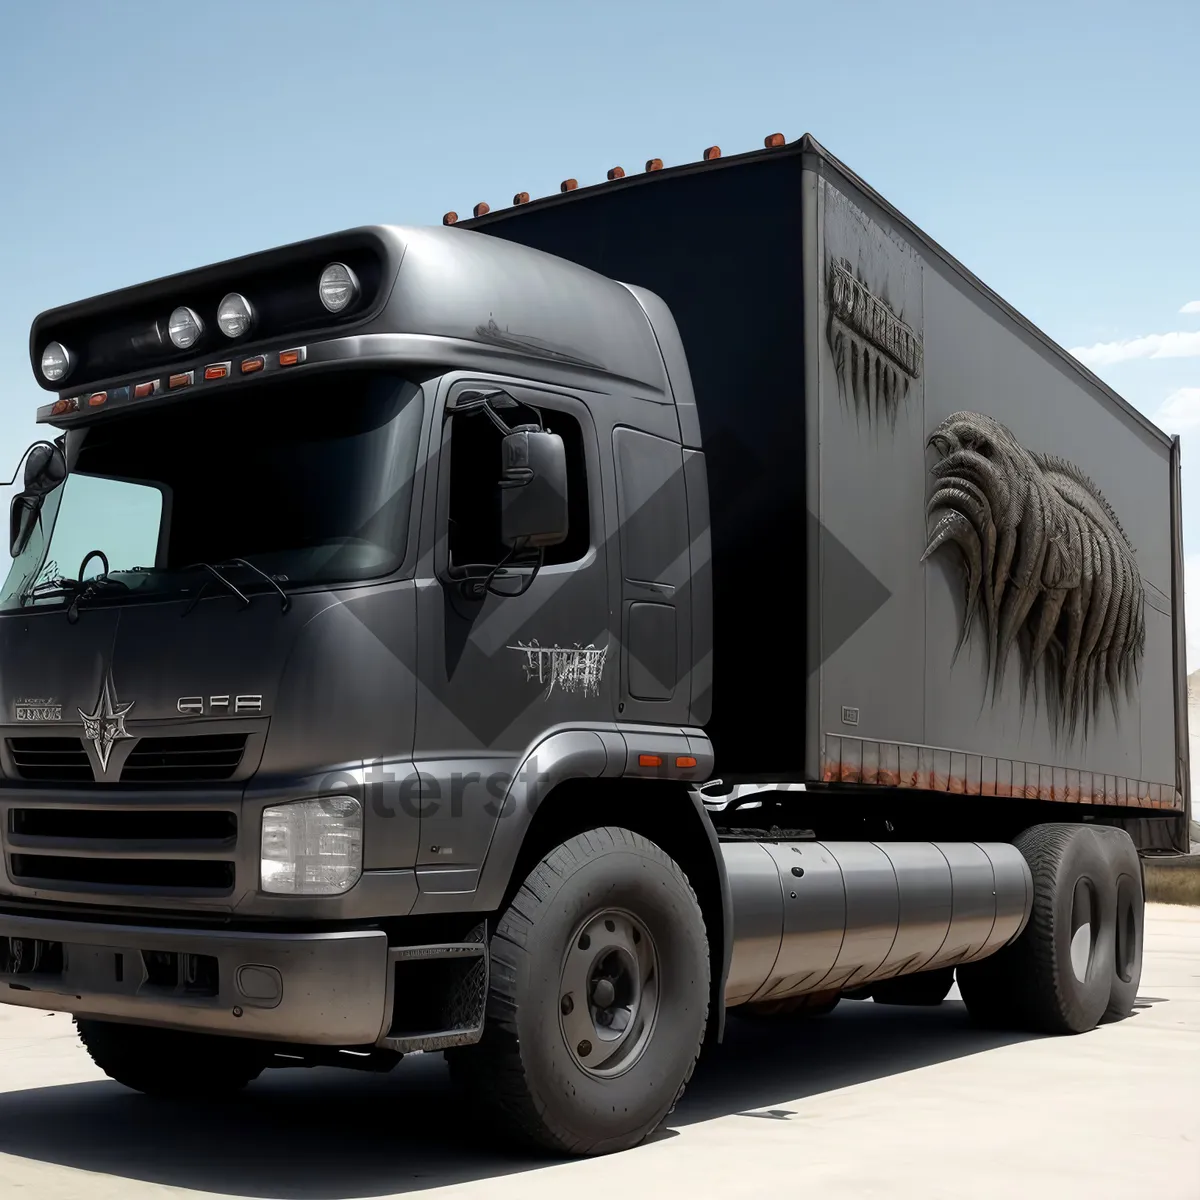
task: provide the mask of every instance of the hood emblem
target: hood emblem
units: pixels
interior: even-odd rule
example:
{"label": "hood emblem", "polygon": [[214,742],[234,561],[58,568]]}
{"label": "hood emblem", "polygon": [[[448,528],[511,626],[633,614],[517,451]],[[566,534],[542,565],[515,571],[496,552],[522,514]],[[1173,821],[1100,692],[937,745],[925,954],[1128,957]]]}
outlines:
{"label": "hood emblem", "polygon": [[116,741],[133,737],[125,728],[124,719],[136,702],[120,704],[117,700],[110,670],[105,678],[94,712],[90,714],[78,709],[84,725],[85,738],[92,743],[100,763],[101,771],[106,772],[113,745]]}

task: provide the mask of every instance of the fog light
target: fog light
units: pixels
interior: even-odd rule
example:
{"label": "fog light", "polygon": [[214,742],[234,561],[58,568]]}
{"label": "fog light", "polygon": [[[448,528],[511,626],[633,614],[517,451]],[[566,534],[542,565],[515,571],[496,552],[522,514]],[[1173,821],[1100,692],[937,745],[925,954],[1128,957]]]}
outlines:
{"label": "fog light", "polygon": [[362,809],[358,800],[348,796],[332,796],[288,803],[266,809],[263,814],[260,874],[262,891],[270,893],[306,895],[334,895],[346,892],[358,882],[362,872]]}
{"label": "fog light", "polygon": [[254,311],[249,301],[242,294],[230,293],[223,298],[218,308],[217,323],[222,332],[229,338],[240,338],[249,331],[254,321]]}
{"label": "fog light", "polygon": [[182,350],[190,349],[198,341],[203,329],[202,321],[194,311],[186,307],[179,307],[172,312],[168,326],[169,335],[173,345]]}
{"label": "fog light", "polygon": [[57,342],[52,342],[44,349],[41,361],[41,370],[47,382],[57,382],[65,378],[69,373],[73,364],[72,356],[64,346]]}
{"label": "fog light", "polygon": [[321,300],[326,309],[332,313],[341,313],[358,297],[360,291],[359,283],[353,271],[346,265],[335,262],[326,267],[320,278],[319,291]]}

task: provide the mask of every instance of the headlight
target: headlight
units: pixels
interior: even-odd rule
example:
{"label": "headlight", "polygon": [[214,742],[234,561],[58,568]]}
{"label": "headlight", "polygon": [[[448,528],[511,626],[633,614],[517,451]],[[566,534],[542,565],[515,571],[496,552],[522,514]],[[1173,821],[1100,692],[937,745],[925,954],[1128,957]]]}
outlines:
{"label": "headlight", "polygon": [[360,285],[355,273],[345,264],[335,262],[326,267],[319,280],[319,292],[322,303],[330,313],[340,313],[355,301],[360,293]]}
{"label": "headlight", "polygon": [[181,306],[173,311],[169,319],[168,326],[170,340],[177,349],[186,350],[192,347],[200,337],[203,329],[203,323],[197,314],[189,308]]}
{"label": "headlight", "polygon": [[64,346],[57,342],[52,342],[44,349],[41,360],[41,367],[43,375],[48,382],[58,382],[62,380],[68,375],[73,364],[70,353]]}
{"label": "headlight", "polygon": [[217,325],[228,338],[239,338],[246,334],[254,323],[254,310],[249,301],[243,296],[237,293],[230,293],[223,298],[218,308]]}
{"label": "headlight", "polygon": [[362,874],[362,809],[358,799],[346,796],[331,796],[283,804],[263,811],[260,876],[262,891],[270,893],[305,895],[334,895],[346,892],[356,884]]}

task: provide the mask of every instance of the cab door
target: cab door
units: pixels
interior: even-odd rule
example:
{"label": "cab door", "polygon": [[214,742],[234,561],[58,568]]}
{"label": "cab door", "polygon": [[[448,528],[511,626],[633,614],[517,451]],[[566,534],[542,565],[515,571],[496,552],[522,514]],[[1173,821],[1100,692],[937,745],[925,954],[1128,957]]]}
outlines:
{"label": "cab door", "polygon": [[[418,681],[416,765],[421,777],[418,883],[423,893],[473,891],[508,785],[539,740],[552,728],[612,718],[617,667],[612,648],[597,436],[589,409],[579,398],[542,388],[481,376],[462,376],[443,383],[432,440],[437,458],[427,475],[427,577],[418,581]],[[456,415],[447,409],[463,394],[502,388],[522,406],[500,413],[507,424],[538,423],[563,437],[568,464],[569,530],[566,542],[547,550],[540,570],[524,566],[497,571],[483,597],[471,596],[469,583],[487,575],[507,554],[500,540],[501,432],[485,414]]]}

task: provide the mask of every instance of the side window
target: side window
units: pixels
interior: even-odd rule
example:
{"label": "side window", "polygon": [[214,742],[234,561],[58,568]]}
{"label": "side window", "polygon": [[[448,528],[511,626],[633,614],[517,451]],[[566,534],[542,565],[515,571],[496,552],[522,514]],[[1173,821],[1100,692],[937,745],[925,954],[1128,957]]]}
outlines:
{"label": "side window", "polygon": [[[71,473],[63,485],[63,493],[51,539],[49,555],[41,573],[46,579],[58,575],[75,578],[85,556],[93,549],[105,553],[112,572],[156,565],[163,510],[163,495],[157,488],[143,484]],[[91,559],[84,576],[91,579],[102,572],[103,564],[98,557]]]}
{"label": "side window", "polygon": [[[500,540],[500,478],[502,434],[485,415],[453,417],[450,450],[449,540],[450,565],[455,568],[492,565],[504,559],[507,549]],[[566,412],[545,408],[538,410],[546,429],[563,437],[568,473],[568,536],[563,543],[545,550],[545,566],[574,563],[586,555],[591,543],[590,511],[583,430],[578,420]],[[505,419],[512,423],[519,423],[505,411]]]}

